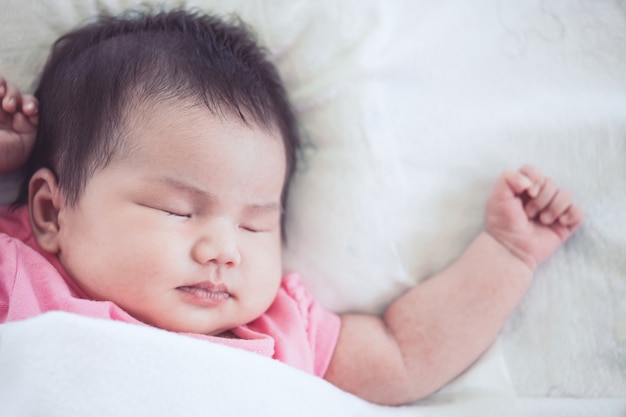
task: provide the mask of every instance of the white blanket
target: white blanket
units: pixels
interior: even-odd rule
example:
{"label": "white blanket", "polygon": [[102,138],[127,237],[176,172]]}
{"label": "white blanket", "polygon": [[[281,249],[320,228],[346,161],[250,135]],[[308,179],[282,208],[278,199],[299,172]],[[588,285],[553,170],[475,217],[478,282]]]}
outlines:
{"label": "white blanket", "polygon": [[[53,313],[35,319],[0,326],[0,402],[2,415],[270,415],[413,415],[626,416],[626,30],[624,2],[604,0],[559,1],[513,0],[438,1],[196,0],[176,3],[224,13],[235,11],[252,24],[284,76],[308,142],[289,202],[285,270],[299,270],[311,291],[330,309],[379,312],[398,294],[452,261],[481,227],[483,205],[498,172],[532,161],[569,189],[588,214],[583,228],[554,256],[538,269],[533,286],[490,353],[459,379],[428,400],[405,408],[379,408],[343,393],[323,381],[261,357],[156,330]],[[0,4],[0,72],[28,91],[53,39],[100,10],[119,11],[139,1],[85,1],[3,0]],[[3,179],[0,190],[6,202],[15,188],[12,178]]]}
{"label": "white blanket", "polygon": [[263,416],[410,416],[521,416],[534,415],[580,417],[617,415],[626,409],[623,402],[615,400],[518,399],[504,387],[498,387],[497,377],[501,363],[495,355],[489,355],[480,362],[480,367],[467,382],[463,376],[455,385],[459,388],[449,397],[410,406],[396,408],[375,406],[343,392],[332,385],[281,363],[255,354],[151,328],[54,312],[29,320],[0,326],[0,402],[3,416],[89,417],[94,416]]}

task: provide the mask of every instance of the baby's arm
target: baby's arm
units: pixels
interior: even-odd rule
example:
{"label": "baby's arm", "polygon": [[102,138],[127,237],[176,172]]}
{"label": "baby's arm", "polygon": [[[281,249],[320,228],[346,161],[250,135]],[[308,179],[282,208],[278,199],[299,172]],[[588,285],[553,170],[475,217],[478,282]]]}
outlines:
{"label": "baby's arm", "polygon": [[22,95],[18,89],[0,76],[0,174],[18,169],[25,163],[32,150],[35,140],[37,125],[38,103],[37,99],[30,95]]}
{"label": "baby's arm", "polygon": [[573,204],[569,193],[556,187],[555,183],[534,167],[526,166],[518,171],[505,173],[500,176],[488,201],[486,212],[486,230],[479,235],[456,261],[443,271],[413,288],[393,302],[382,318],[365,315],[346,315],[342,317],[342,331],[328,371],[324,378],[340,387],[370,401],[385,404],[399,404],[411,402],[433,393],[466,369],[492,344],[500,330],[531,284],[534,269],[563,243],[583,221],[583,211]]}

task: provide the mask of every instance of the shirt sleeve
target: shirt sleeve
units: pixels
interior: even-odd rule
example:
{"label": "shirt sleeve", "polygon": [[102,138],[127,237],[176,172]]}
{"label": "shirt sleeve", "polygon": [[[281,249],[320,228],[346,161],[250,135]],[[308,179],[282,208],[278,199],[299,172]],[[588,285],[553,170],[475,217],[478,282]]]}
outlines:
{"label": "shirt sleeve", "polygon": [[9,309],[10,303],[18,273],[18,260],[20,249],[22,243],[17,241],[22,241],[31,236],[28,215],[28,211],[26,206],[13,210],[9,205],[0,206],[0,323],[6,322]]}
{"label": "shirt sleeve", "polygon": [[16,277],[16,261],[17,255],[15,246],[12,242],[11,238],[4,233],[0,233],[0,323],[6,322],[9,307],[9,303]]}
{"label": "shirt sleeve", "polygon": [[305,288],[298,274],[292,274],[284,277],[284,287],[291,297],[298,303],[300,314],[304,321],[306,328],[308,343],[313,354],[313,362],[314,374],[321,377],[325,375],[333,355],[338,340],[341,324],[341,320],[339,316],[323,307]]}

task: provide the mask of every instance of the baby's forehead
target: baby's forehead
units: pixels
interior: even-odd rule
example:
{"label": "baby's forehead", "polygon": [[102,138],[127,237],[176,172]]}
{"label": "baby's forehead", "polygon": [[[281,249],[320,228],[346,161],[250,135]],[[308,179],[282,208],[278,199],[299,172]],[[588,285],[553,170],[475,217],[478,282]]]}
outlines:
{"label": "baby's forehead", "polygon": [[[280,142],[285,153],[285,141],[277,122],[266,123],[257,120],[250,112],[224,104],[220,105],[213,104],[209,106],[206,102],[198,98],[179,98],[170,96],[165,99],[161,98],[148,98],[129,100],[124,109],[118,129],[119,146],[122,156],[132,157],[135,150],[157,147],[163,152],[168,153],[167,145],[174,147],[184,138],[190,135],[201,135],[209,132],[199,130],[211,125],[226,127],[231,126],[233,131],[240,127],[258,132],[260,137],[267,137]],[[167,140],[154,141],[155,136],[159,136],[167,131]]]}
{"label": "baby's forehead", "polygon": [[184,92],[172,91],[163,91],[161,94],[139,97],[132,93],[123,105],[124,109],[122,121],[127,129],[135,127],[139,124],[153,122],[157,119],[162,122],[164,117],[172,120],[201,117],[225,123],[242,123],[251,129],[261,129],[272,133],[279,130],[279,114],[273,114],[269,111],[264,111],[263,119],[258,115],[259,109],[249,109],[242,105],[225,100],[221,101],[212,97],[190,96]]}

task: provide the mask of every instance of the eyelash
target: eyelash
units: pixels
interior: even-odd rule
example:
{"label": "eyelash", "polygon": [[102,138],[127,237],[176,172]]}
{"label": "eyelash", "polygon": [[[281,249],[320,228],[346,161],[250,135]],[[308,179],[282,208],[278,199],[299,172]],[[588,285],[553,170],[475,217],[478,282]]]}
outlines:
{"label": "eyelash", "polygon": [[246,226],[240,225],[239,224],[239,228],[245,231],[252,233],[260,233],[264,231],[262,230]]}
{"label": "eyelash", "polygon": [[[171,216],[179,218],[190,218],[193,216],[190,214],[182,214],[173,212],[166,210],[161,210],[164,212],[169,216]],[[239,228],[247,232],[254,233],[261,233],[265,231],[263,230],[243,225],[239,225]]]}
{"label": "eyelash", "polygon": [[161,209],[161,211],[165,212],[168,216],[178,217],[185,218],[190,218],[193,216],[190,214],[185,214],[177,213],[166,210]]}
{"label": "eyelash", "polygon": [[[193,214],[186,214],[173,212],[169,210],[165,209],[157,209],[163,212],[169,216],[180,218],[191,218]],[[254,233],[262,233],[266,231],[261,229],[255,228],[248,226],[243,225],[239,225],[238,227],[243,230],[247,232]]]}

